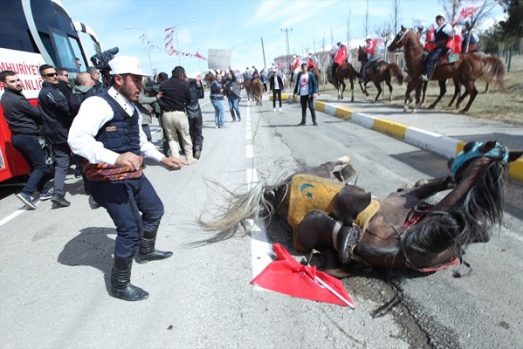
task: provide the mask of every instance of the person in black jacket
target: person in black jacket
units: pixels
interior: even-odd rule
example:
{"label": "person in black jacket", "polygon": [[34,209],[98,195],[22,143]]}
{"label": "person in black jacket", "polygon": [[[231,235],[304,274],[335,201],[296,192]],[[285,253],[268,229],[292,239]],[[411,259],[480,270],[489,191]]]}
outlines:
{"label": "person in black jacket", "polygon": [[52,192],[47,190],[44,186],[46,179],[46,169],[45,154],[43,149],[37,138],[40,132],[41,119],[39,110],[36,107],[32,106],[22,93],[22,84],[20,79],[14,71],[7,70],[0,72],[0,81],[4,90],[1,100],[4,116],[9,128],[11,132],[11,143],[22,155],[30,167],[31,172],[28,181],[20,193],[16,195],[29,209],[35,209],[32,196],[35,190],[40,192],[40,200],[47,200],[51,198]]}
{"label": "person in black jacket", "polygon": [[276,111],[276,96],[278,96],[279,106],[279,110],[281,113],[282,109],[282,104],[281,93],[283,89],[283,81],[279,75],[278,74],[278,70],[276,69],[272,71],[272,75],[270,78],[270,91],[272,91],[273,97],[273,111]]}
{"label": "person in black jacket", "polygon": [[186,106],[186,110],[189,122],[190,130],[190,135],[193,145],[193,154],[194,158],[199,159],[203,148],[203,142],[204,138],[202,133],[203,121],[202,114],[198,99],[204,98],[204,90],[201,81],[197,81],[196,79],[188,79],[187,77],[186,81],[188,82],[191,95],[191,102]]}
{"label": "person in black jacket", "polygon": [[228,99],[229,107],[233,121],[231,122],[235,122],[237,116],[238,121],[242,121],[240,113],[239,106],[238,106],[240,98],[240,89],[239,91],[237,80],[233,70],[229,67],[225,81],[223,85],[225,93]]}
{"label": "person in black jacket", "polygon": [[57,73],[54,67],[50,65],[44,64],[39,67],[39,71],[43,80],[42,88],[38,97],[39,109],[42,117],[43,125],[43,132],[46,139],[52,146],[52,150],[55,161],[55,174],[52,200],[53,204],[53,208],[70,206],[70,202],[65,199],[64,187],[65,179],[69,167],[70,161],[69,157],[71,152],[67,142],[68,132],[72,122],[72,118],[70,112],[68,99],[64,95],[58,88],[58,81]]}

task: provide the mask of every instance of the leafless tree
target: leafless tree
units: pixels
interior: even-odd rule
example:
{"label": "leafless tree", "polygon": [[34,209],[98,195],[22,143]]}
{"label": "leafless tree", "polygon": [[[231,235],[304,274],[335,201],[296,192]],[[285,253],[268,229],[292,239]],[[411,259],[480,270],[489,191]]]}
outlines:
{"label": "leafless tree", "polygon": [[365,36],[369,35],[369,0],[367,0],[366,4],[365,19],[364,26],[365,32]]}
{"label": "leafless tree", "polygon": [[448,18],[450,23],[450,19],[455,18],[458,10],[461,6],[462,0],[440,0],[438,1],[443,8]]}
{"label": "leafless tree", "polygon": [[[469,2],[473,3],[471,4],[477,3],[478,7],[474,14],[467,20],[470,24],[470,33],[480,24],[485,20],[491,18],[491,13],[496,7],[498,3],[496,0],[489,0],[483,1],[473,0]],[[468,35],[466,42],[463,48],[463,52],[468,52],[469,42],[470,44],[471,35]]]}
{"label": "leafless tree", "polygon": [[395,33],[393,31],[392,23],[388,22],[390,23],[384,23],[380,26],[375,27],[375,31],[382,40],[383,40],[384,44],[384,50],[383,57],[386,57],[386,48],[390,39],[393,38]]}
{"label": "leafless tree", "polygon": [[392,8],[392,12],[390,16],[392,24],[393,33],[395,34],[398,32],[401,19],[399,16],[400,10],[400,0],[393,0]]}

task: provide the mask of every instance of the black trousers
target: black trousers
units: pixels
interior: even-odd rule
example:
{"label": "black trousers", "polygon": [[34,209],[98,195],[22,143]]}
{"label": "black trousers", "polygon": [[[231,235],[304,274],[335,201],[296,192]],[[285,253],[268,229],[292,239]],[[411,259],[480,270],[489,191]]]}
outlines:
{"label": "black trousers", "polygon": [[302,121],[300,122],[305,123],[306,121],[306,111],[308,105],[309,110],[310,110],[313,123],[316,123],[316,116],[314,106],[314,100],[312,96],[306,95],[301,95],[300,97],[300,101],[302,112]]}
{"label": "black trousers", "polygon": [[276,106],[276,96],[278,95],[279,106],[281,109],[282,105],[281,94],[281,89],[277,89],[279,90],[273,90],[273,108],[277,107]]}

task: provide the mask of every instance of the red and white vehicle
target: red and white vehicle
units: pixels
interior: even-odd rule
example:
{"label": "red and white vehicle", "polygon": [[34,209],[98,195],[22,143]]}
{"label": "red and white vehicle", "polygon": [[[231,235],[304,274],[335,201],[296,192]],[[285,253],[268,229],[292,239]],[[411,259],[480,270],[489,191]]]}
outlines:
{"label": "red and white vehicle", "polygon": [[[0,71],[9,70],[17,72],[23,84],[24,94],[33,105],[37,105],[38,94],[41,88],[42,81],[38,69],[40,65],[46,63],[58,67],[64,67],[68,69],[69,79],[73,80],[80,69],[75,59],[79,58],[84,71],[89,62],[82,39],[88,37],[93,41],[94,51],[101,52],[101,47],[95,33],[87,26],[79,22],[74,22],[59,0],[0,0],[0,66]],[[29,173],[29,167],[21,155],[11,144],[11,134],[5,120],[2,107],[0,102],[0,182],[4,182],[14,177],[25,175]],[[0,86],[0,97],[4,91]]]}

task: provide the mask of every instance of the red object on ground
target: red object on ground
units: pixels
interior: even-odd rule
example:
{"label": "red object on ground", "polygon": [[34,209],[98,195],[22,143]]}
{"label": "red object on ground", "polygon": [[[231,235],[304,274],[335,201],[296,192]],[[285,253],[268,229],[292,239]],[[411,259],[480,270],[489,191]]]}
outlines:
{"label": "red object on ground", "polygon": [[258,275],[250,282],[263,288],[296,297],[329,303],[337,304],[354,308],[354,304],[340,280],[320,271],[317,271],[315,267],[304,266],[297,262],[281,244],[274,244],[273,249],[277,256],[277,260],[271,263]]}

